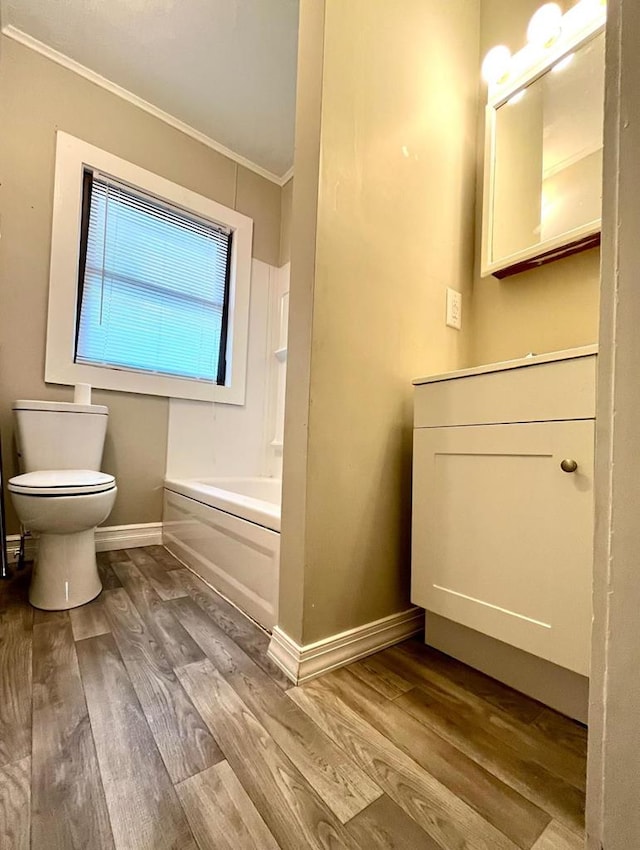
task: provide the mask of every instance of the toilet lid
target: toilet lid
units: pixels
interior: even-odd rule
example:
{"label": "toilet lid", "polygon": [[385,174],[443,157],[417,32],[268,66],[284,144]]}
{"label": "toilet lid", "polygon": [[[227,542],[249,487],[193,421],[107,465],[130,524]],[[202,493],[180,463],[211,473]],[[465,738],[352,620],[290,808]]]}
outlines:
{"label": "toilet lid", "polygon": [[76,495],[98,493],[110,490],[115,487],[115,480],[114,476],[101,472],[89,470],[43,470],[24,474],[11,478],[7,484],[10,492],[36,496]]}

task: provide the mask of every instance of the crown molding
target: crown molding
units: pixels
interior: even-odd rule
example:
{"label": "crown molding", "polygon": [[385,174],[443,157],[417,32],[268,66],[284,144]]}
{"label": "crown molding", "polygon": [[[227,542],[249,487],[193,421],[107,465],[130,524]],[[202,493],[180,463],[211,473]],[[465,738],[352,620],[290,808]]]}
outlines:
{"label": "crown molding", "polygon": [[293,176],[293,166],[284,175],[279,176],[235,152],[193,127],[122,87],[12,25],[4,25],[1,30],[2,34],[11,39],[49,59],[128,102],[229,159],[281,187]]}
{"label": "crown molding", "polygon": [[294,166],[292,165],[285,173],[280,179],[280,185],[283,186],[287,183],[293,178],[294,174]]}

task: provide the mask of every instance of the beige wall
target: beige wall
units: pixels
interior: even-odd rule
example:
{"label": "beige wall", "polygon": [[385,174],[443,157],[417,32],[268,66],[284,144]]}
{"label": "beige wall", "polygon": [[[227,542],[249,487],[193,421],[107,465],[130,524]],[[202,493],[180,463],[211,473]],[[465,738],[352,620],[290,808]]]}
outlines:
{"label": "beige wall", "polygon": [[[0,418],[6,478],[14,473],[11,403],[15,398],[70,399],[70,388],[44,384],[44,355],[56,128],[63,130],[254,218],[254,257],[278,266],[280,243],[280,188],[79,76],[3,36],[0,63],[0,284],[3,293],[0,308]],[[93,399],[110,407],[110,422],[103,468],[118,476],[118,498],[109,525],[160,521],[161,517],[161,488],[165,465],[168,407],[166,398],[96,391]],[[8,500],[10,533],[18,530],[16,520]]]}
{"label": "beige wall", "polygon": [[[599,250],[595,249],[500,281],[493,277],[483,278],[479,277],[484,124],[484,104],[486,100],[486,88],[482,85],[480,93],[480,119],[478,155],[476,253],[476,272],[468,315],[471,331],[469,365],[489,362],[521,356],[531,351],[542,352],[572,347],[596,342],[598,337],[599,267]],[[496,44],[506,44],[515,52],[525,45],[527,24],[532,14],[541,5],[541,0],[481,0],[480,57]],[[560,4],[564,10],[574,5],[570,0],[563,0]]]}
{"label": "beige wall", "polygon": [[[297,129],[311,133],[302,146],[297,135],[294,190],[290,334],[291,367],[298,358],[305,360],[289,370],[285,435],[281,625],[295,640],[307,643],[408,607],[412,376],[457,367],[465,360],[466,335],[444,327],[445,289],[448,284],[466,291],[472,276],[477,94],[479,4],[468,0],[405,0],[401,15],[385,0],[326,0],[322,54],[322,24],[318,0],[302,0]],[[314,27],[313,74],[305,75],[306,24]],[[301,127],[303,113],[310,126]]]}

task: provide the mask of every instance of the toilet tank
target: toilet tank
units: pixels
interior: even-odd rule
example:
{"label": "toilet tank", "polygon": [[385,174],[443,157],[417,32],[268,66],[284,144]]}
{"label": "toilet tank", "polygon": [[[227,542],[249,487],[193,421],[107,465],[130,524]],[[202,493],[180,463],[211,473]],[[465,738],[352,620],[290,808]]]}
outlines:
{"label": "toilet tank", "polygon": [[17,400],[13,406],[16,428],[16,439],[22,472],[53,469],[75,469],[100,470],[107,425],[108,407],[99,405],[82,405],[73,403],[26,400]]}

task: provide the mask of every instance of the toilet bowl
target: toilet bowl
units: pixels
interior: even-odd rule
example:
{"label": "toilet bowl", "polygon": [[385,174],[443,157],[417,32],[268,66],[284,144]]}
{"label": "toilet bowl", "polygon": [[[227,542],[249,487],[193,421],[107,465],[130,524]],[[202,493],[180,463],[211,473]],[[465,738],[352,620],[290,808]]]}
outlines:
{"label": "toilet bowl", "polygon": [[35,607],[46,610],[64,610],[84,604],[97,596],[102,591],[95,555],[95,528],[108,517],[113,507],[117,491],[114,476],[90,470],[47,470],[24,474],[10,479],[8,486],[18,516],[24,528],[38,535],[38,548],[29,593],[30,603]]}
{"label": "toilet bowl", "polygon": [[82,605],[96,597],[102,589],[95,555],[95,528],[110,515],[118,491],[114,477],[99,471],[106,432],[108,412],[106,406],[60,402],[21,400],[13,404],[19,458],[24,473],[8,480],[8,489],[23,529],[33,533],[38,543],[28,599],[34,607],[46,610],[65,610]]}

